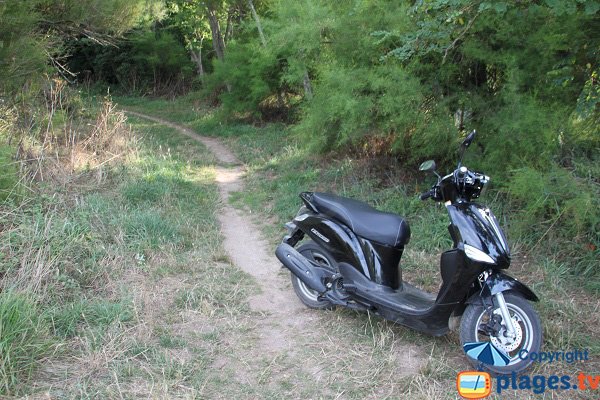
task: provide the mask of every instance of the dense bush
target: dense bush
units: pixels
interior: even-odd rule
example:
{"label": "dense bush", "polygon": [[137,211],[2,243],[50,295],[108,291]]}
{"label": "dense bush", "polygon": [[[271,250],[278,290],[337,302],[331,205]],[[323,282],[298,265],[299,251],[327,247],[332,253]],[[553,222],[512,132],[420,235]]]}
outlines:
{"label": "dense bush", "polygon": [[127,30],[137,21],[140,14],[144,9],[142,1],[120,0],[107,0],[103,1],[91,0],[68,1],[56,0],[21,0],[19,1],[0,2],[0,77],[0,100],[11,101],[37,92],[48,76],[58,72],[63,75],[71,76],[64,66],[65,42],[75,37],[87,37],[98,42],[104,42],[109,35],[118,35]]}
{"label": "dense bush", "polygon": [[229,45],[227,58],[223,61],[215,60],[214,64],[215,72],[208,77],[205,91],[208,93],[221,90],[220,99],[222,103],[224,114],[234,117],[249,114],[255,117],[260,117],[263,111],[269,107],[264,102],[274,97],[276,101],[282,101],[280,89],[282,72],[277,55],[265,49],[258,43],[245,44],[234,42]]}
{"label": "dense bush", "polygon": [[143,30],[135,30],[128,33],[124,39],[118,41],[116,46],[102,46],[87,38],[82,38],[75,40],[70,43],[73,53],[68,64],[72,70],[79,72],[79,78],[82,83],[90,84],[100,82],[104,85],[109,84],[118,91],[130,94],[176,95],[184,92],[189,88],[194,76],[194,67],[187,54],[185,47],[174,34],[167,31],[156,32]]}

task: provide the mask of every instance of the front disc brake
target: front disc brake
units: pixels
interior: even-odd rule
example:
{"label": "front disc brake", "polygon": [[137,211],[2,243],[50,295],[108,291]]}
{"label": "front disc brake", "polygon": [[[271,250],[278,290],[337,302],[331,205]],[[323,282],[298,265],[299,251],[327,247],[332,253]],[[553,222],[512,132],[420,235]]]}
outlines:
{"label": "front disc brake", "polygon": [[490,338],[492,343],[499,349],[503,351],[507,354],[519,348],[522,342],[523,334],[521,326],[517,317],[513,316],[512,318],[513,326],[515,330],[515,336],[516,337],[512,338],[505,336],[506,331],[506,327],[503,325],[501,330],[497,336],[491,336]]}

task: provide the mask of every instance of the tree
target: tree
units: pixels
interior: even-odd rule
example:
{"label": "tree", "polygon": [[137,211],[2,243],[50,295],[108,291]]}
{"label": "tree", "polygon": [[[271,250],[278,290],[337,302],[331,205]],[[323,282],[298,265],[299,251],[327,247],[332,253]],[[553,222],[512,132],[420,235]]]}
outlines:
{"label": "tree", "polygon": [[144,1],[108,0],[100,2],[93,0],[80,0],[76,2],[66,2],[58,0],[21,0],[19,1],[0,2],[0,78],[0,95],[8,99],[24,94],[23,89],[35,90],[36,85],[44,79],[44,72],[54,71],[61,74],[68,79],[72,77],[64,64],[65,49],[63,43],[70,38],[83,36],[100,43],[107,43],[116,35],[120,35],[136,22],[144,10]]}
{"label": "tree", "polygon": [[169,14],[169,24],[175,27],[183,36],[192,61],[196,64],[196,69],[199,76],[203,77],[205,73],[203,57],[203,48],[205,41],[209,35],[210,29],[208,25],[205,10],[195,3],[191,1],[183,0],[174,0],[166,2]]}

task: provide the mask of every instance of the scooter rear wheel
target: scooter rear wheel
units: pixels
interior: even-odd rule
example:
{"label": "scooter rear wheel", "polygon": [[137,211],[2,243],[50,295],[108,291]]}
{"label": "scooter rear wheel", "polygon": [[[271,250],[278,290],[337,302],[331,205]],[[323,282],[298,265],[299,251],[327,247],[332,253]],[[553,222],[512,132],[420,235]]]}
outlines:
{"label": "scooter rear wheel", "polygon": [[[485,364],[480,364],[475,360],[468,357],[470,362],[476,367],[481,367],[495,374],[502,375],[513,373],[520,373],[529,367],[533,361],[529,358],[521,357],[521,355],[540,351],[542,340],[542,328],[540,318],[527,300],[514,294],[505,292],[504,297],[507,307],[517,333],[515,338],[509,339],[505,334],[505,327],[504,323],[497,336],[490,336],[483,334],[480,330],[480,325],[486,323],[489,318],[488,312],[480,304],[470,304],[466,309],[462,317],[460,328],[460,337],[461,345],[468,343],[491,342],[495,347],[503,352],[511,360],[507,366],[496,366]],[[494,314],[499,312],[494,309]]]}
{"label": "scooter rear wheel", "polygon": [[[291,282],[295,292],[298,297],[307,307],[315,309],[331,309],[335,307],[329,301],[318,298],[318,293],[310,288],[295,275],[291,272]],[[337,269],[337,264],[332,256],[326,251],[312,241],[308,241],[297,248],[297,251],[302,254],[306,258],[319,264],[323,267],[329,269],[334,273]]]}

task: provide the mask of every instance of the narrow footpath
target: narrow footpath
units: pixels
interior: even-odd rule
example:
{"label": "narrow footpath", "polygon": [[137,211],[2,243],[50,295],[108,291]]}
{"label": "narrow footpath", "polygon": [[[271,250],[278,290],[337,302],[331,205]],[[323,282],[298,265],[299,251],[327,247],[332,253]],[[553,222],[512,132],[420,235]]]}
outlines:
{"label": "narrow footpath", "polygon": [[310,327],[315,321],[314,313],[308,313],[306,309],[296,297],[287,278],[287,274],[281,270],[281,265],[274,255],[274,251],[260,235],[260,229],[252,221],[249,216],[231,206],[229,202],[230,193],[244,190],[243,182],[244,168],[233,153],[217,139],[199,135],[190,129],[159,118],[127,110],[127,113],[172,127],[187,136],[202,143],[213,152],[220,164],[216,169],[216,180],[218,184],[222,205],[219,215],[225,250],[233,264],[255,278],[261,289],[261,293],[249,299],[251,309],[261,313],[263,320],[259,324],[262,346],[262,354],[272,354],[274,358],[280,353],[292,351],[294,342],[294,335]]}

